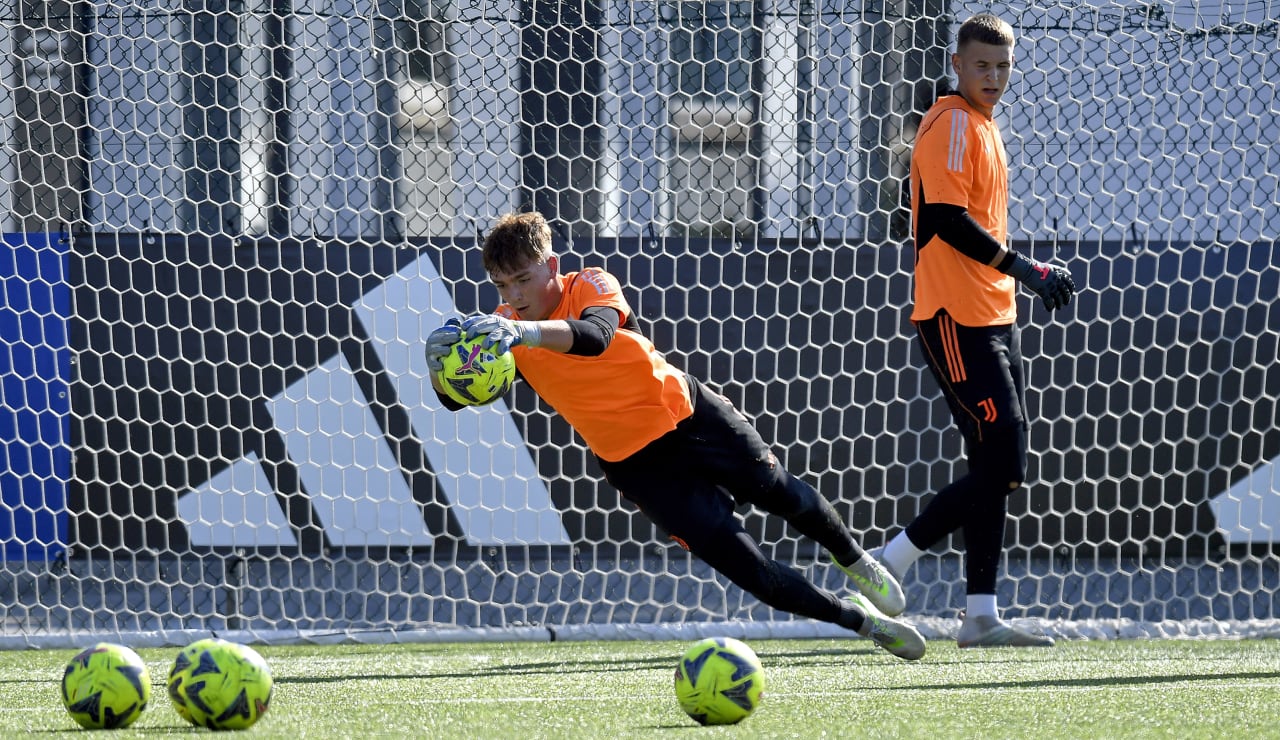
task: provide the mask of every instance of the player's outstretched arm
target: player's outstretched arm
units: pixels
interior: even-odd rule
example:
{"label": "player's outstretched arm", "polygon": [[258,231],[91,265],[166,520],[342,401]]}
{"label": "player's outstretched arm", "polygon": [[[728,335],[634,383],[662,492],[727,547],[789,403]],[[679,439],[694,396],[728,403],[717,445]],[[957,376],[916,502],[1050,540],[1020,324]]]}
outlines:
{"label": "player's outstretched arm", "polygon": [[[600,354],[608,344],[612,336],[611,328],[607,333],[590,320],[563,320],[559,319],[536,321],[514,320],[495,314],[471,316],[462,322],[463,339],[472,339],[483,334],[485,347],[503,353],[515,346],[536,347],[560,353],[589,355]],[[617,313],[611,309],[604,309],[615,317]],[[588,345],[593,348],[598,344],[598,350],[584,349]],[[617,319],[613,318],[612,328],[616,328]],[[585,313],[589,316],[593,310],[589,308]]]}

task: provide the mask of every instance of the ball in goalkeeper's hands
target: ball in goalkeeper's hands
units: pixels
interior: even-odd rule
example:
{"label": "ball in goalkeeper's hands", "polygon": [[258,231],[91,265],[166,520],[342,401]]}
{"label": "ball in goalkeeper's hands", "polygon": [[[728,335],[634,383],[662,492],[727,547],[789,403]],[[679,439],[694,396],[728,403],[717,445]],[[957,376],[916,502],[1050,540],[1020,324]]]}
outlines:
{"label": "ball in goalkeeper's hands", "polygon": [[483,406],[494,402],[509,390],[514,380],[516,369],[514,358],[509,351],[499,353],[496,347],[484,348],[486,335],[480,334],[468,339],[461,339],[450,346],[448,354],[440,358],[442,368],[437,374],[441,386],[447,396],[459,403],[470,406]]}

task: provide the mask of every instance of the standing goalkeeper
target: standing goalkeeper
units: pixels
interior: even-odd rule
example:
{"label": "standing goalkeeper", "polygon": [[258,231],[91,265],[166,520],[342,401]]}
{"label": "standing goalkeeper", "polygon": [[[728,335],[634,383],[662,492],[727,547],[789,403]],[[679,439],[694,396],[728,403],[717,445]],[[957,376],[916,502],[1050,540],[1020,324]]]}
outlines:
{"label": "standing goalkeeper", "polygon": [[[677,542],[737,585],[775,609],[839,625],[867,637],[896,656],[913,661],[924,655],[925,641],[911,626],[893,619],[905,606],[901,588],[882,566],[863,551],[831,505],[814,488],[783,469],[753,426],[722,396],[669,363],[643,334],[615,276],[595,267],[560,275],[547,221],[538,212],[503,216],[482,243],[483,264],[502,301],[495,314],[450,322],[427,337],[427,357],[437,395],[447,408],[461,408],[443,394],[437,375],[441,359],[459,337],[487,336],[485,345],[513,353],[520,376],[578,431],[597,458],[607,480]],[[768,558],[734,515],[734,503],[751,504],[785,519],[790,525],[825,548],[861,592],[844,600],[816,587],[793,568]]]}
{"label": "standing goalkeeper", "polygon": [[957,93],[940,97],[921,122],[911,160],[911,199],[916,253],[914,322],[928,367],[941,388],[966,445],[968,472],[939,491],[924,510],[884,548],[881,560],[899,578],[925,550],[959,528],[964,532],[967,599],[965,614],[957,638],[960,647],[1054,645],[1050,638],[1025,632],[1000,620],[996,606],[996,582],[1003,544],[1008,496],[1020,488],[1026,475],[1027,435],[1024,373],[1016,315],[1015,283],[1021,283],[1039,295],[1048,311],[1068,305],[1076,287],[1066,269],[1037,262],[1008,248],[1008,168],[1003,141],[992,114],[1006,87],[1013,65],[1014,38],[1012,26],[991,14],[979,14],[961,24],[952,63],[957,79]]}

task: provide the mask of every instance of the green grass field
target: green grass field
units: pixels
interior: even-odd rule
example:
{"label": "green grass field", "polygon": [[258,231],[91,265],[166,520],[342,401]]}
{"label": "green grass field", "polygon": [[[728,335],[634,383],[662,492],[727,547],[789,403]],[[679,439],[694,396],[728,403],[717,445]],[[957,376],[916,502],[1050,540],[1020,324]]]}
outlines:
{"label": "green grass field", "polygon": [[[899,661],[862,640],[750,641],[767,669],[766,698],[757,712],[736,727],[702,728],[685,717],[670,688],[675,662],[687,644],[671,642],[509,643],[258,647],[272,667],[276,683],[270,712],[243,736],[291,738],[633,738],[637,737],[952,738],[1280,738],[1280,640],[1065,642],[1052,649],[960,651],[950,642],[932,642],[929,654],[917,664]],[[72,650],[0,651],[0,737],[83,733],[61,707],[57,684]],[[141,649],[154,683],[151,705],[135,726],[109,734],[112,738],[210,734],[184,724],[170,705],[163,683],[177,649]]]}

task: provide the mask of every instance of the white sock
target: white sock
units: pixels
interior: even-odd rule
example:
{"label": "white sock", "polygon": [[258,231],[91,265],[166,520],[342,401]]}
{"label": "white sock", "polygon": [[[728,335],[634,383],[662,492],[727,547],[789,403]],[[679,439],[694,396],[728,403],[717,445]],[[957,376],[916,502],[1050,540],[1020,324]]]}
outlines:
{"label": "white sock", "polygon": [[966,618],[981,616],[989,616],[993,618],[997,618],[996,608],[997,610],[996,597],[994,594],[968,594],[966,598]]}
{"label": "white sock", "polygon": [[894,573],[905,574],[907,570],[924,552],[913,544],[903,531],[899,533],[885,545],[880,561]]}

